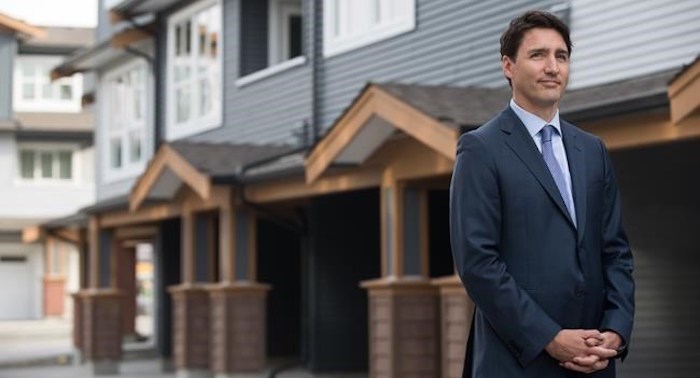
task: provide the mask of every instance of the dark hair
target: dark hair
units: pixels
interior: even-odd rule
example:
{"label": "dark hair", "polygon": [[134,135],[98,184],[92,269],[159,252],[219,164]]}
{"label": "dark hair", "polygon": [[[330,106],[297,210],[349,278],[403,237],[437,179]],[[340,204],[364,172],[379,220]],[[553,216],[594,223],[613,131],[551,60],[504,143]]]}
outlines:
{"label": "dark hair", "polygon": [[558,32],[562,37],[567,46],[568,51],[570,56],[572,49],[572,44],[570,38],[568,26],[553,14],[546,12],[533,10],[525,13],[511,20],[510,24],[500,37],[500,50],[501,56],[506,56],[515,61],[517,53],[522,41],[524,34],[529,30],[536,28],[552,29]]}

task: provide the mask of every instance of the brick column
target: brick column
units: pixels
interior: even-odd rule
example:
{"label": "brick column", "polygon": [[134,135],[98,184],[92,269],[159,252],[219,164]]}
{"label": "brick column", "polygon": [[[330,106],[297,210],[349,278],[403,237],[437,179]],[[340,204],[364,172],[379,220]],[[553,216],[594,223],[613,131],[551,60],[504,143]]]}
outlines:
{"label": "brick column", "polygon": [[369,291],[369,331],[370,335],[369,374],[370,378],[434,378],[439,377],[438,289],[426,279],[417,278],[400,280],[384,279],[363,282],[362,286]]}
{"label": "brick column", "polygon": [[173,300],[173,358],[178,378],[203,377],[210,377],[210,355],[209,351],[210,345],[210,313],[208,292],[203,285],[181,285],[168,288]]}
{"label": "brick column", "polygon": [[110,289],[91,289],[79,293],[82,304],[82,321],[83,325],[82,336],[82,344],[84,356],[90,363],[94,375],[105,375],[118,374],[118,364],[122,354],[121,309],[122,295],[118,290]]}
{"label": "brick column", "polygon": [[441,312],[440,326],[441,330],[441,361],[443,378],[461,378],[466,347],[474,311],[474,305],[468,296],[458,276],[454,275],[433,280],[433,284],[439,288]]}
{"label": "brick column", "polygon": [[210,302],[212,319],[211,328],[211,365],[216,377],[232,377],[236,373],[255,372],[260,371],[264,368],[266,349],[266,299],[269,286],[255,283],[237,283],[210,286]]}

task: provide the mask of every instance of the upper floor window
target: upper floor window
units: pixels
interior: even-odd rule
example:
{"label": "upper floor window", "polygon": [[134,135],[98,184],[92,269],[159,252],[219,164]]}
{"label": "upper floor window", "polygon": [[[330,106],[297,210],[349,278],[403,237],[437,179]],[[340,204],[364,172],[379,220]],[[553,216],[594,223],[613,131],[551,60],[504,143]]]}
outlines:
{"label": "upper floor window", "polygon": [[411,30],[415,29],[415,0],[324,0],[324,56],[331,56],[392,37]]}
{"label": "upper floor window", "polygon": [[74,152],[76,148],[66,145],[32,144],[25,144],[18,147],[18,176],[21,181],[42,182],[71,182],[75,179],[74,166]]}
{"label": "upper floor window", "polygon": [[239,79],[234,83],[238,86],[242,86],[303,64],[306,62],[302,48],[303,23],[302,0],[241,0],[240,5],[240,13],[243,20],[240,25],[240,46]]}
{"label": "upper floor window", "polygon": [[51,82],[50,74],[52,68],[59,64],[63,58],[56,56],[24,56],[17,57],[15,66],[14,81],[14,107],[15,111],[44,112],[77,112],[81,110],[82,83],[82,75],[78,74]]}
{"label": "upper floor window", "polygon": [[105,91],[104,126],[105,144],[106,148],[101,149],[103,152],[102,161],[106,163],[106,179],[117,178],[124,175],[130,175],[139,173],[145,162],[145,154],[147,122],[146,101],[147,76],[146,65],[142,60],[137,60],[105,75],[104,87]]}
{"label": "upper floor window", "polygon": [[203,0],[192,5],[171,16],[168,21],[168,44],[167,121],[166,136],[168,140],[179,138],[215,128],[221,125],[221,110],[222,92],[221,88],[222,56],[221,50],[222,36],[222,23],[221,0]]}

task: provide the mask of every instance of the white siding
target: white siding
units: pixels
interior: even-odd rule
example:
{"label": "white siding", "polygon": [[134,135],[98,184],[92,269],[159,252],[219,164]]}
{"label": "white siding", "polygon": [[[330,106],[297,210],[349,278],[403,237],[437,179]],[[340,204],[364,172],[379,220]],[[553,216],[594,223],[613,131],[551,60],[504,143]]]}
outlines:
{"label": "white siding", "polygon": [[81,164],[75,164],[73,169],[80,181],[73,183],[62,183],[54,185],[52,183],[40,184],[21,182],[17,179],[18,161],[17,145],[13,135],[9,134],[0,137],[0,218],[40,218],[45,219],[69,215],[84,206],[91,204],[94,199],[94,185],[90,180],[92,175],[80,168],[92,166],[92,155],[89,151],[81,150],[75,151]]}
{"label": "white siding", "polygon": [[577,88],[621,80],[677,67],[690,62],[700,53],[700,0],[677,0],[671,1],[649,0],[572,0],[572,39],[574,44],[572,62],[570,88]]}

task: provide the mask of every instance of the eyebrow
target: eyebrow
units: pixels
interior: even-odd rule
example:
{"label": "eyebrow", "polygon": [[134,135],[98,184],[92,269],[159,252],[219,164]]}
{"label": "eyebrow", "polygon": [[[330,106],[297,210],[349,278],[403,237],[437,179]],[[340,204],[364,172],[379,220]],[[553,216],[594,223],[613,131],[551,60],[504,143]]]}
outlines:
{"label": "eyebrow", "polygon": [[[547,48],[536,48],[531,50],[530,51],[529,49],[528,54],[539,53],[547,53],[551,50]],[[568,56],[569,52],[566,49],[558,48],[555,51],[555,53],[566,53]]]}

